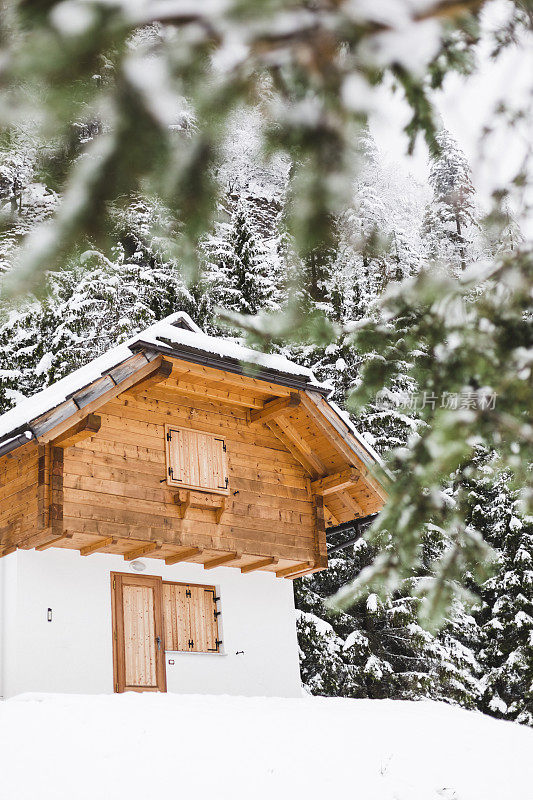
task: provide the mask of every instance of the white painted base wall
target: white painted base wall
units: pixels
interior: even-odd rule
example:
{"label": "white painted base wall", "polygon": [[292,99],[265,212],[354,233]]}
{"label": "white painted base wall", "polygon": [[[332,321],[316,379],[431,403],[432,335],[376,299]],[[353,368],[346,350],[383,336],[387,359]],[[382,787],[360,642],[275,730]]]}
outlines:
{"label": "white painted base wall", "polygon": [[[53,548],[46,551],[18,551],[0,560],[0,697],[8,697],[24,692],[112,693],[113,683],[110,572],[134,572],[120,556],[97,554],[83,558],[78,552]],[[221,654],[167,653],[167,686],[169,692],[188,693],[283,696],[288,697],[301,695],[292,583],[265,573],[242,575],[238,569],[222,568],[206,571],[199,565],[183,563],[169,567],[154,559],[145,559],[146,569],[141,575],[160,575],[166,580],[215,585],[219,596],[220,630],[223,642]],[[52,608],[52,622],[47,621],[47,609]]]}

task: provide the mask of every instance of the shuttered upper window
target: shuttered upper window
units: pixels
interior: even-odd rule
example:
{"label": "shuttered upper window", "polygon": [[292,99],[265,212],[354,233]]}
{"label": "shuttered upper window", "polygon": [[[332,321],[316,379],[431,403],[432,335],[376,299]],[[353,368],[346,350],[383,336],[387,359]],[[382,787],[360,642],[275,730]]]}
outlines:
{"label": "shuttered upper window", "polygon": [[218,616],[215,587],[211,586],[195,585],[163,582],[163,609],[165,636],[165,649],[169,651],[208,652],[219,652],[221,642],[218,636]]}
{"label": "shuttered upper window", "polygon": [[214,435],[188,429],[166,426],[167,481],[169,485],[227,494],[228,490],[226,447],[223,439]]}

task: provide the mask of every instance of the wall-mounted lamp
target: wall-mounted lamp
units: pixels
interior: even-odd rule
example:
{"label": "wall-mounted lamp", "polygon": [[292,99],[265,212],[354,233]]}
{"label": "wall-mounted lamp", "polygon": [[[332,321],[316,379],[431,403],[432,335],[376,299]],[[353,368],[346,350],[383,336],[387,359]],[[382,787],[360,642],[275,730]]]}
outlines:
{"label": "wall-mounted lamp", "polygon": [[140,560],[135,560],[130,563],[131,568],[135,571],[137,572],[141,572],[145,570],[146,568],[146,563]]}
{"label": "wall-mounted lamp", "polygon": [[47,610],[47,621],[50,622],[52,621],[52,608],[49,607]]}

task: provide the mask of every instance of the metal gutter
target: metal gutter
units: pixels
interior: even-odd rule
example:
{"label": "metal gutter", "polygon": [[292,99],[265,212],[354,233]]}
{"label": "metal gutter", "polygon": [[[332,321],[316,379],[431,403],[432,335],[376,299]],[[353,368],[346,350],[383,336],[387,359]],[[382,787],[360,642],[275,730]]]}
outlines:
{"label": "metal gutter", "polygon": [[203,350],[183,345],[168,345],[138,340],[129,346],[132,351],[150,349],[164,355],[208,367],[229,372],[240,375],[274,383],[291,388],[303,390],[311,390],[325,397],[331,393],[331,389],[315,385],[303,377],[299,378],[264,366],[249,364],[250,370],[246,371],[245,367],[247,363],[231,357],[207,353]]}
{"label": "metal gutter", "polygon": [[33,439],[33,435],[30,430],[26,432],[30,434],[30,437],[26,433],[22,433],[14,437],[9,439],[2,444],[0,444],[0,457],[1,457],[11,452],[21,446],[29,442]]}

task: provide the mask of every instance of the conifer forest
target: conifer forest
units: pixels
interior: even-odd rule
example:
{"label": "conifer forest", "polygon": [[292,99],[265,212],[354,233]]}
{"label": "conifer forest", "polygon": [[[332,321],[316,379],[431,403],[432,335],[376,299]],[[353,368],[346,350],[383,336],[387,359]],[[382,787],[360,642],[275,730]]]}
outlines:
{"label": "conifer forest", "polygon": [[[126,0],[23,0],[1,3],[0,42],[0,413],[167,315],[182,309],[207,333],[232,338],[310,367],[382,459],[391,485],[388,504],[367,527],[347,526],[328,535],[329,569],[294,581],[302,683],[309,694],[351,698],[436,699],[533,727],[533,422],[532,208],[533,10],[530,0],[369,3],[320,0],[143,3]],[[479,135],[479,158],[473,158],[441,112],[438,99],[452,80],[474,81],[484,65],[510,64],[520,86],[494,108]],[[374,120],[389,96],[406,110],[401,159],[391,156]],[[513,162],[500,175],[489,160]],[[483,168],[493,176],[491,186],[477,179]]]}

